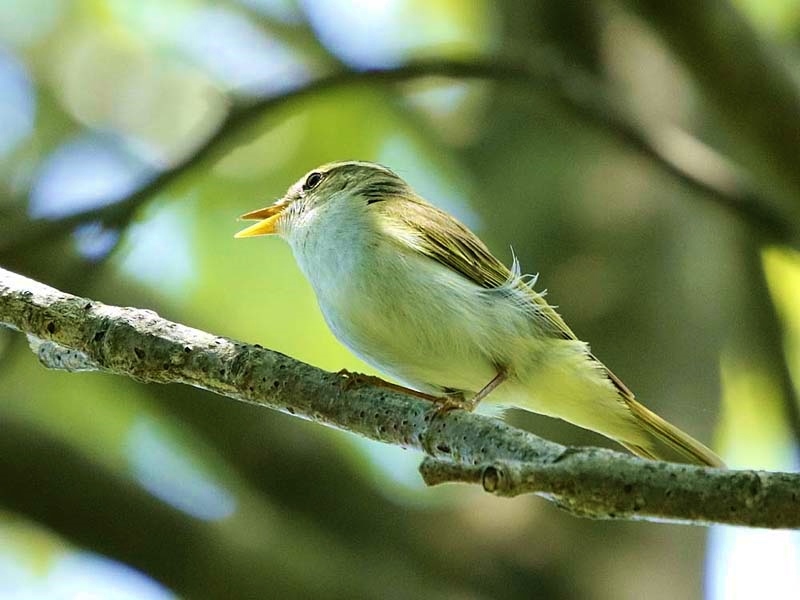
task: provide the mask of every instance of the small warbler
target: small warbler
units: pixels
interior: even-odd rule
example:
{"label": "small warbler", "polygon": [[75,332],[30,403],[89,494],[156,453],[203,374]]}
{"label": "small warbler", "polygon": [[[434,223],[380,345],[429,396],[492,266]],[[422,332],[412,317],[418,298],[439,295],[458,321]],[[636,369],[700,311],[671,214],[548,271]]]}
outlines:
{"label": "small warbler", "polygon": [[325,320],[337,338],[367,363],[416,390],[471,410],[483,401],[557,417],[612,438],[634,454],[651,459],[676,455],[689,462],[723,468],[722,460],[709,449],[638,402],[631,391],[589,351],[521,271],[515,259],[510,269],[503,265],[474,233],[448,214],[428,203],[392,170],[369,162],[350,161],[325,164],[304,175],[274,205],[244,214],[241,219],[259,221],[236,234],[237,238],[276,234],[288,241],[300,268],[313,287]]}

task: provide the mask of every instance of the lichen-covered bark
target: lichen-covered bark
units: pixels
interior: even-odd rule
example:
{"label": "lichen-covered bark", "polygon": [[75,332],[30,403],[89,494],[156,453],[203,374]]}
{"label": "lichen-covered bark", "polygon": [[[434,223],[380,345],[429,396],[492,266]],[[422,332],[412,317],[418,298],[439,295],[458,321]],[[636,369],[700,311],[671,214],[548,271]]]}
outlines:
{"label": "lichen-covered bark", "polygon": [[224,396],[272,408],[381,441],[423,450],[433,455],[475,464],[494,458],[533,460],[556,456],[563,448],[493,419],[457,411],[439,415],[433,403],[377,386],[361,385],[355,377],[329,373],[258,345],[249,345],[162,319],[153,311],[108,305],[67,294],[0,268],[0,322],[32,336],[36,352],[46,367],[68,370],[95,369],[126,376],[148,383],[183,383],[212,391]]}
{"label": "lichen-covered bark", "polygon": [[457,411],[440,414],[431,402],[376,386],[361,384],[352,377],[329,373],[257,345],[249,345],[162,319],[152,311],[112,306],[67,294],[0,268],[0,322],[27,334],[44,365],[67,370],[100,370],[154,383],[182,383],[206,389],[227,397],[272,408],[387,443],[423,450],[436,461],[423,463],[422,470],[427,482],[458,481],[481,482],[486,490],[503,496],[535,491],[576,514],[593,517],[670,519],[702,524],[714,522],[767,527],[800,527],[800,474],[725,471],[644,460],[606,450],[566,448],[484,416]]}

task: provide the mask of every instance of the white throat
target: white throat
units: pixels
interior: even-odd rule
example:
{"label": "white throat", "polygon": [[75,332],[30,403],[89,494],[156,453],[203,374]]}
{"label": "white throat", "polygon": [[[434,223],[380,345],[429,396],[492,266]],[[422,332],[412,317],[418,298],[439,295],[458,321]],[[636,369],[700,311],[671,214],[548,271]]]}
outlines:
{"label": "white throat", "polygon": [[300,268],[312,285],[322,306],[329,301],[338,302],[340,294],[347,294],[354,275],[361,272],[360,265],[369,251],[374,230],[366,220],[370,218],[366,203],[356,202],[351,198],[340,195],[329,198],[323,206],[311,207],[301,212],[292,221],[285,236],[291,247]]}

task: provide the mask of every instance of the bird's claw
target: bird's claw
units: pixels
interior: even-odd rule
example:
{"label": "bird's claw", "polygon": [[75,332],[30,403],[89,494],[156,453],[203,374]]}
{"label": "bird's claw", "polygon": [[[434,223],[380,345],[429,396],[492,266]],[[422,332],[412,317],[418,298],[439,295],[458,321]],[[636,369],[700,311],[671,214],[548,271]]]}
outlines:
{"label": "bird's claw", "polygon": [[340,378],[340,385],[344,391],[348,391],[370,384],[377,384],[376,381],[371,380],[383,381],[375,377],[373,377],[360,373],[350,371],[346,369],[340,369],[335,375]]}
{"label": "bird's claw", "polygon": [[434,417],[440,417],[454,410],[463,410],[467,412],[472,412],[474,405],[471,401],[465,399],[463,394],[451,395],[453,394],[435,398],[434,403],[437,405]]}
{"label": "bird's claw", "polygon": [[347,369],[341,369],[335,374],[341,378],[341,386],[346,391],[369,385],[380,387],[434,402],[440,401],[440,397],[428,394],[386,381],[378,377],[361,373],[348,371]]}

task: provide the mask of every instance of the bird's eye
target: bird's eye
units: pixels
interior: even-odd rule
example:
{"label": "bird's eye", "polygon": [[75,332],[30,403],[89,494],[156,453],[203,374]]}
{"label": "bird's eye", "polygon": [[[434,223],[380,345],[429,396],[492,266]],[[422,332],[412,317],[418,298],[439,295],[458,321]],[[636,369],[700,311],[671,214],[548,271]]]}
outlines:
{"label": "bird's eye", "polygon": [[309,191],[313,189],[319,185],[323,178],[323,174],[319,172],[313,172],[308,175],[302,187],[303,191]]}

